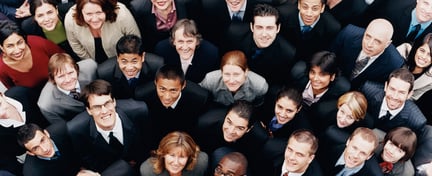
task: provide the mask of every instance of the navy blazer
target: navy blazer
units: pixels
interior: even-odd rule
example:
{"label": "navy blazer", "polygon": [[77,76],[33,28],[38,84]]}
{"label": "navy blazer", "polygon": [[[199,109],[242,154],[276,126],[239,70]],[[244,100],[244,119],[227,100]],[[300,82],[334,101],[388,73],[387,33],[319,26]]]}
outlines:
{"label": "navy blazer", "polygon": [[50,160],[46,160],[38,158],[37,156],[27,155],[23,167],[23,174],[27,176],[55,176],[62,175],[73,176],[77,174],[80,169],[78,158],[73,151],[72,144],[67,131],[66,123],[62,122],[54,123],[45,129],[50,133],[50,137],[54,142],[60,153],[59,159]]}
{"label": "navy blazer", "polygon": [[[135,98],[135,94],[136,88],[134,88],[130,87],[126,78],[120,68],[116,57],[108,59],[98,66],[97,71],[97,78],[103,79],[111,83],[112,89],[112,93],[115,98],[120,99]],[[164,65],[164,58],[154,54],[146,52],[144,57],[144,62],[142,63],[142,67],[139,76],[139,78],[136,84],[136,87],[143,85],[149,82],[153,82],[156,73],[159,68]]]}
{"label": "navy blazer", "polygon": [[[162,31],[158,30],[156,26],[156,16],[152,12],[152,8],[153,4],[152,4],[151,0],[132,0],[130,3],[130,10],[134,17],[140,30],[142,38],[144,50],[148,52],[154,52],[154,48],[157,43],[162,40],[169,38],[170,30]],[[176,0],[174,1],[176,8],[177,21],[184,18],[188,18],[188,14],[185,1]]]}
{"label": "navy blazer", "polygon": [[[116,153],[109,145],[97,130],[93,117],[90,116],[87,111],[79,114],[73,119],[67,123],[67,126],[73,145],[75,151],[78,155],[84,167],[100,173],[117,160],[122,159],[127,162],[136,161],[136,171],[138,171],[139,166],[149,155],[150,148],[146,144],[149,139],[145,138],[148,133],[147,128],[148,122],[146,122],[147,114],[147,108],[144,102],[142,102],[137,104],[136,110],[127,112],[127,114],[118,108],[116,110],[122,122],[123,132],[123,150],[120,157],[116,156]],[[124,101],[130,101],[128,100],[116,100],[117,104],[121,104]]]}
{"label": "navy blazer", "polygon": [[417,135],[422,134],[423,129],[426,124],[426,119],[415,103],[411,100],[407,100],[402,110],[391,119],[386,121],[383,125],[377,126],[377,121],[379,120],[379,116],[380,110],[385,94],[384,90],[384,86],[381,84],[368,81],[361,87],[360,91],[364,94],[366,98],[368,103],[368,107],[367,112],[371,115],[375,122],[374,125],[375,128],[378,128],[386,132],[396,127],[403,126],[407,127],[415,131]]}
{"label": "navy blazer", "polygon": [[[208,72],[219,69],[220,62],[219,51],[217,47],[211,43],[205,40],[201,40],[199,45],[195,50],[192,61],[187,70],[185,74],[185,78],[195,83],[200,83]],[[168,64],[177,65],[181,67],[181,59],[174,46],[171,44],[169,39],[165,39],[157,44],[155,49],[155,53],[165,58],[165,63]]]}
{"label": "navy blazer", "polygon": [[[331,14],[327,12],[323,12],[320,16],[319,20],[312,29],[308,33],[303,35],[301,32],[301,28],[299,18],[299,11],[297,6],[279,6],[278,9],[280,10],[282,17],[281,29],[280,34],[290,42],[296,49],[296,58],[299,59],[309,61],[311,56],[315,53],[319,51],[327,49],[330,44],[339,32],[341,28],[340,24]],[[280,9],[284,7],[288,8]]]}
{"label": "navy blazer", "polygon": [[[356,60],[362,49],[362,41],[365,29],[352,25],[348,25],[342,29],[333,42],[330,48],[330,51],[334,52],[337,56],[339,67],[341,69],[342,75],[349,79],[350,79],[352,71],[355,65]],[[373,81],[384,83],[388,78],[389,74],[394,70],[402,67],[405,61],[396,49],[394,45],[390,44],[378,58],[362,72],[356,77],[351,81],[351,89],[355,90],[359,88],[364,82],[368,80]]]}

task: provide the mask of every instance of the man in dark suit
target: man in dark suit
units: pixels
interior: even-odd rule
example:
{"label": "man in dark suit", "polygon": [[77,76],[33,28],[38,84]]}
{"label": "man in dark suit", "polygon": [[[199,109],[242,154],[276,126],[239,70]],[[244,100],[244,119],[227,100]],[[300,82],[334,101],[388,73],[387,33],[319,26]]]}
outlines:
{"label": "man in dark suit", "polygon": [[319,176],[323,175],[321,169],[319,165],[315,160],[315,153],[318,148],[318,140],[311,131],[302,129],[301,130],[297,130],[291,134],[285,149],[284,159],[283,163],[279,163],[274,175],[281,176],[279,175],[287,173],[288,175],[293,174],[298,174],[304,176]]}
{"label": "man in dark suit", "polygon": [[208,72],[219,69],[220,60],[218,47],[203,39],[200,34],[194,21],[187,19],[181,19],[172,27],[170,38],[163,40],[156,45],[155,52],[158,55],[162,56],[165,60],[165,64],[171,64],[180,66],[185,74],[186,79],[196,83],[200,83]]}
{"label": "man in dark suit", "polygon": [[169,37],[170,30],[177,20],[189,17],[190,16],[186,6],[186,1],[173,0],[161,1],[161,2],[153,0],[131,0],[130,5],[130,9],[140,30],[142,38],[143,43],[143,47],[146,52],[154,52],[154,48],[156,44],[160,41],[165,39]]}
{"label": "man in dark suit", "polygon": [[78,159],[73,150],[71,142],[67,132],[66,123],[62,122],[58,122],[49,126],[44,130],[37,125],[32,123],[20,127],[17,136],[18,143],[27,150],[27,154],[23,168],[23,175],[46,176],[68,175],[69,176],[76,175],[80,169]]}
{"label": "man in dark suit", "polygon": [[[383,17],[387,19],[391,22],[395,29],[392,42],[396,47],[405,42],[413,44],[417,44],[422,43],[424,36],[432,31],[432,0],[418,0],[413,4],[408,4],[409,1],[400,2],[395,4],[393,3],[387,5],[396,6],[391,8],[400,7],[397,12],[393,11],[385,11],[386,14],[383,14]],[[415,28],[418,26],[418,29]],[[390,8],[392,7],[385,7]]]}
{"label": "man in dark suit", "polygon": [[[148,118],[147,113],[147,108],[144,102],[139,102],[131,99],[125,100],[120,100],[116,101],[111,94],[111,85],[107,82],[103,80],[95,80],[86,86],[83,90],[82,95],[87,111],[79,114],[66,124],[75,150],[79,157],[84,168],[99,172],[103,171],[111,164],[120,159],[124,160],[134,167],[137,173],[141,163],[149,154],[150,149],[147,145],[151,130],[146,119]],[[116,108],[116,104],[120,104],[129,103],[129,101],[134,101],[128,105],[128,111]]]}
{"label": "man in dark suit", "polygon": [[426,119],[422,113],[413,101],[409,99],[412,94],[412,92],[414,77],[408,69],[404,68],[400,68],[393,71],[385,83],[384,87],[380,84],[367,81],[361,89],[368,102],[368,107],[367,112],[371,115],[374,120],[374,127],[386,132],[398,126],[405,126],[416,132],[419,137],[426,123]]}
{"label": "man in dark suit", "polygon": [[42,113],[51,124],[68,121],[81,112],[85,111],[84,103],[78,98],[82,88],[96,78],[97,63],[94,60],[86,59],[76,63],[71,56],[65,53],[57,53],[51,57],[48,64],[49,80],[42,90],[38,100],[38,105]]}
{"label": "man in dark suit", "polygon": [[422,134],[418,137],[418,145],[414,155],[412,159],[414,166],[416,169],[416,173],[417,173],[421,176],[430,176],[431,173],[432,175],[432,126],[430,125],[426,125],[424,129]]}
{"label": "man in dark suit", "polygon": [[282,16],[281,35],[296,47],[296,58],[299,59],[308,61],[310,56],[319,51],[327,48],[340,30],[342,25],[329,13],[324,11],[325,7],[325,0],[299,0],[297,6],[280,6],[279,10]]}
{"label": "man in dark suit", "polygon": [[[241,23],[245,24],[249,23],[252,19],[253,15],[252,16],[253,9],[256,3],[255,0],[240,0],[236,1],[226,0],[206,0],[202,2],[202,13],[198,19],[197,23],[199,28],[202,32],[204,38],[215,44],[217,47],[221,48],[225,43],[225,35],[229,27],[233,23]],[[219,53],[222,55],[225,53]]]}
{"label": "man in dark suit", "polygon": [[195,127],[198,117],[207,110],[209,101],[209,92],[193,82],[187,81],[186,82],[184,74],[180,66],[174,65],[164,65],[157,71],[154,82],[149,83],[139,88],[136,95],[136,99],[145,101],[149,109],[149,112],[153,129],[154,141],[151,142],[152,148],[156,148],[162,138],[171,131],[178,130],[184,131],[193,136],[195,136]]}
{"label": "man in dark suit", "polygon": [[[234,50],[239,50],[243,51],[248,59],[248,63],[251,70],[264,77],[270,86],[269,92],[275,93],[277,91],[272,91],[272,87],[276,85],[281,85],[288,84],[290,79],[286,77],[291,74],[290,73],[292,67],[296,61],[294,57],[295,53],[295,48],[285,39],[279,35],[280,28],[279,11],[270,5],[264,4],[258,4],[253,11],[253,19],[250,25],[250,31],[244,31],[240,32],[236,30],[229,30],[229,38],[234,41],[224,44],[227,46],[225,51]],[[240,38],[236,37],[238,36],[243,36]]]}
{"label": "man in dark suit", "polygon": [[404,60],[391,42],[391,38],[393,34],[393,28],[390,22],[384,19],[375,19],[369,23],[368,27],[365,29],[351,25],[349,25],[342,29],[330,47],[330,51],[333,51],[337,56],[342,75],[351,80],[351,89],[356,90],[367,80],[384,83],[390,73],[395,69],[399,68],[404,64]]}
{"label": "man in dark suit", "polygon": [[372,130],[368,128],[362,127],[358,127],[351,135],[347,141],[345,145],[340,145],[333,147],[330,151],[326,151],[318,155],[321,166],[324,171],[324,175],[344,175],[363,176],[367,175],[382,176],[382,172],[376,159],[373,155],[375,150],[378,145],[378,138]]}
{"label": "man in dark suit", "polygon": [[117,54],[117,58],[110,58],[98,66],[97,71],[98,78],[108,81],[112,86],[112,91],[113,97],[120,99],[135,98],[136,87],[147,83],[153,81],[156,72],[164,63],[164,59],[161,57],[152,53],[144,52],[141,39],[135,35],[125,35],[119,39],[116,46]]}

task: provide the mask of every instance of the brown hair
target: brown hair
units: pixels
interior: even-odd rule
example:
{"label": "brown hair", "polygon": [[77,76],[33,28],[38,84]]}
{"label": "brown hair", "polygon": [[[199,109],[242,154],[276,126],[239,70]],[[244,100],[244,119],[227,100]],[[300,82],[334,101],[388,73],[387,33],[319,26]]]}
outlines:
{"label": "brown hair", "polygon": [[291,134],[291,135],[289,139],[293,138],[294,139],[298,142],[301,143],[306,143],[311,145],[309,152],[310,155],[314,155],[316,152],[318,148],[318,140],[313,133],[309,130],[304,129],[300,129],[295,131]]}
{"label": "brown hair", "polygon": [[337,107],[339,108],[344,104],[348,106],[348,107],[352,112],[353,118],[357,121],[363,120],[366,114],[367,108],[367,101],[365,97],[361,92],[355,91],[351,91],[343,94],[338,100]]}
{"label": "brown hair", "polygon": [[221,60],[220,68],[223,69],[223,66],[228,65],[234,65],[238,66],[244,71],[248,70],[247,59],[245,55],[242,51],[238,50],[232,50],[234,51],[230,51],[224,54]]}
{"label": "brown hair", "polygon": [[165,155],[169,153],[173,148],[178,147],[182,148],[182,155],[187,156],[188,160],[185,169],[187,170],[191,170],[195,167],[200,150],[199,146],[198,146],[190,135],[184,132],[178,131],[174,131],[167,134],[160,142],[157,150],[152,150],[152,158],[151,160],[153,164],[153,169],[154,173],[159,174],[165,169],[164,163],[164,159]]}
{"label": "brown hair", "polygon": [[349,138],[348,140],[351,140],[354,136],[358,135],[363,139],[369,142],[372,142],[374,146],[374,150],[371,151],[373,152],[375,150],[378,145],[378,138],[376,134],[370,129],[365,127],[360,127],[356,128]]}
{"label": "brown hair", "polygon": [[170,43],[173,44],[175,37],[175,32],[180,29],[182,28],[184,29],[183,34],[184,36],[191,37],[195,37],[197,40],[197,45],[199,45],[201,40],[202,40],[202,36],[198,31],[197,26],[194,20],[190,19],[180,19],[182,20],[178,20],[172,28],[171,31],[170,39]]}
{"label": "brown hair", "polygon": [[415,133],[410,129],[406,127],[396,127],[387,133],[384,139],[384,145],[388,142],[386,141],[391,141],[394,145],[401,149],[405,152],[405,155],[399,160],[403,161],[407,161],[409,159],[414,155],[417,143],[417,137]]}
{"label": "brown hair", "polygon": [[76,23],[80,26],[85,26],[87,25],[84,19],[84,17],[82,13],[83,8],[87,3],[91,3],[99,5],[106,16],[106,21],[113,22],[115,22],[117,17],[116,9],[120,8],[117,5],[117,0],[77,0],[76,3],[75,12],[73,15]]}

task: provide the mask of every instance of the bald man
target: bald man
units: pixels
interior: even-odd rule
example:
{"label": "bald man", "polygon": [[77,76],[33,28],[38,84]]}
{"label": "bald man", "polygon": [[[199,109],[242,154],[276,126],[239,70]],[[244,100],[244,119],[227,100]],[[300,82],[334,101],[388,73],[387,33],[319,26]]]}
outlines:
{"label": "bald man", "polygon": [[337,36],[329,49],[337,55],[339,67],[342,71],[342,75],[351,80],[351,86],[353,90],[358,88],[367,80],[384,83],[392,71],[403,66],[404,60],[392,43],[393,27],[391,23],[384,19],[379,18],[370,22],[366,29],[351,25],[347,25]]}
{"label": "bald man", "polygon": [[224,156],[220,161],[214,171],[214,176],[227,175],[232,175],[241,176],[246,175],[247,172],[248,162],[245,156],[242,154],[238,152],[232,152],[225,155]]}

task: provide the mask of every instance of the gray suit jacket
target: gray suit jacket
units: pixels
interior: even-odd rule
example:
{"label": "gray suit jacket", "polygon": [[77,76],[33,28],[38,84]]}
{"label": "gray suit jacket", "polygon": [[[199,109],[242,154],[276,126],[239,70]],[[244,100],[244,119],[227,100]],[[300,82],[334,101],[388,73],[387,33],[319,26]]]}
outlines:
{"label": "gray suit jacket", "polygon": [[[84,103],[69,96],[60,91],[52,82],[47,82],[42,90],[38,101],[38,105],[41,111],[44,116],[51,124],[63,121],[64,122],[71,120],[73,117],[82,112],[85,111],[85,107]],[[96,78],[96,71],[97,65],[95,61],[91,59],[85,59],[77,63],[80,69],[78,79],[81,89],[92,81]]]}

